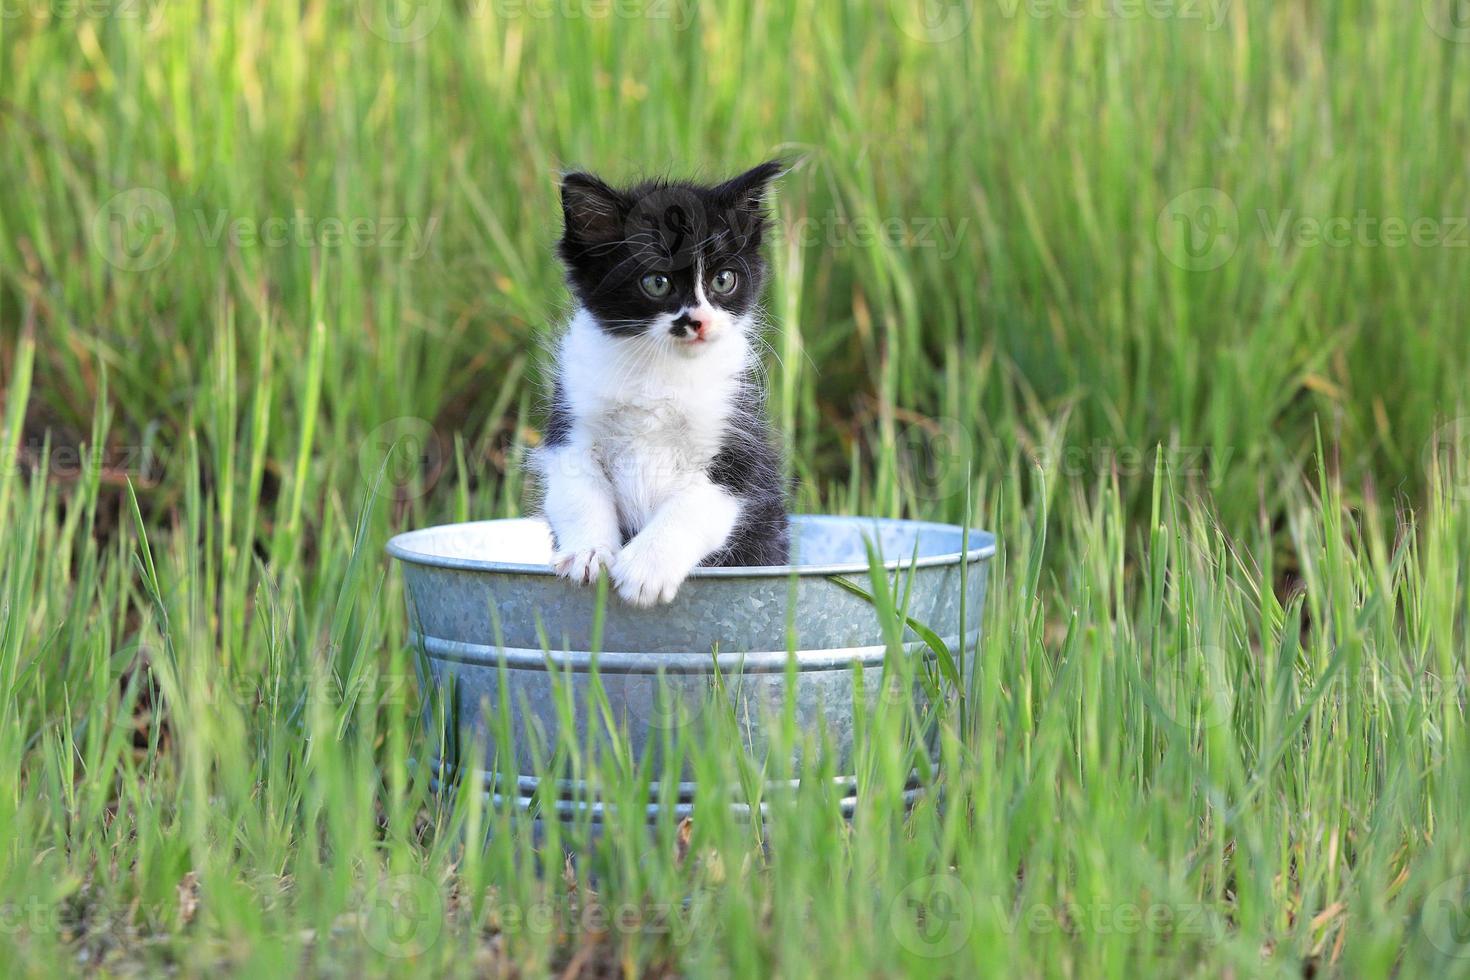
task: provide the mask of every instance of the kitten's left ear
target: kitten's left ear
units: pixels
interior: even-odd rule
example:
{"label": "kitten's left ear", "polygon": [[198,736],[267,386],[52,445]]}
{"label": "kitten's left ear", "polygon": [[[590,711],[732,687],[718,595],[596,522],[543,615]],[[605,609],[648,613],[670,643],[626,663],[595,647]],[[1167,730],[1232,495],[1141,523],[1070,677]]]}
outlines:
{"label": "kitten's left ear", "polygon": [[563,175],[561,189],[564,220],[564,244],[593,245],[614,241],[622,237],[623,210],[625,203],[623,195],[598,178],[588,173],[574,172]]}
{"label": "kitten's left ear", "polygon": [[787,172],[789,168],[784,161],[778,159],[765,162],[719,185],[715,191],[717,197],[729,206],[748,212],[757,212],[762,208],[766,189],[773,180]]}

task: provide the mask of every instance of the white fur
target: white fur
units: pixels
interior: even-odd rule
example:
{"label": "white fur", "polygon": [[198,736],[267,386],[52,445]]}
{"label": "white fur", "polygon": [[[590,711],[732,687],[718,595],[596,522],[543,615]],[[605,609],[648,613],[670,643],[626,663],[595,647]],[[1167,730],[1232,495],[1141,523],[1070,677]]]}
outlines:
{"label": "white fur", "polygon": [[[545,514],[555,533],[557,552],[552,561],[558,573],[582,584],[594,580],[600,568],[608,568],[620,595],[631,604],[646,606],[671,600],[691,570],[725,544],[738,519],[741,501],[708,479],[708,467],[719,450],[735,405],[741,375],[753,359],[749,324],[709,305],[701,293],[691,315],[707,323],[703,341],[674,338],[669,328],[680,313],[661,315],[646,333],[627,338],[609,336],[586,310],[577,311],[559,346],[558,365],[562,391],[572,417],[570,437],[566,444],[543,453],[538,460],[545,488]],[[636,532],[625,548],[621,546],[620,525]]]}

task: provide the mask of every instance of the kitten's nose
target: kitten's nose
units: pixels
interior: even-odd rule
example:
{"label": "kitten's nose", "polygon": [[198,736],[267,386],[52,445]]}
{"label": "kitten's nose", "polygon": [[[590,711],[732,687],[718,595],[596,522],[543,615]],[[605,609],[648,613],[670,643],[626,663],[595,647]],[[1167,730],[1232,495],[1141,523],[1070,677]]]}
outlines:
{"label": "kitten's nose", "polygon": [[699,318],[686,312],[674,320],[671,327],[671,332],[674,336],[682,338],[691,335],[697,339],[703,339],[708,326],[709,320]]}

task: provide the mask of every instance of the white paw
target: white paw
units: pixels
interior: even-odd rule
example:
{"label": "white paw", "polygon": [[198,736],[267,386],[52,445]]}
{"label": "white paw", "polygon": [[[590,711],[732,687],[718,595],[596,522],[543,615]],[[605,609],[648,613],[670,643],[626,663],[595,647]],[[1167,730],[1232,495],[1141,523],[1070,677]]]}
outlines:
{"label": "white paw", "polygon": [[586,585],[595,581],[601,569],[613,567],[617,554],[615,549],[599,546],[595,546],[588,548],[571,550],[557,553],[553,556],[552,565],[556,574],[575,583]]}
{"label": "white paw", "polygon": [[632,606],[646,607],[672,601],[690,570],[690,565],[668,549],[645,537],[639,535],[621,550],[611,569],[613,581],[621,597]]}

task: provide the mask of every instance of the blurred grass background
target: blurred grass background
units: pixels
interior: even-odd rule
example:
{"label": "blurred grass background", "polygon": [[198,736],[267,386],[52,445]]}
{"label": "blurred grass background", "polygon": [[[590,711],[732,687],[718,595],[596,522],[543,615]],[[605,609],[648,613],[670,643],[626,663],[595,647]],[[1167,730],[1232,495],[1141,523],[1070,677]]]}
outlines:
{"label": "blurred grass background", "polygon": [[[1470,265],[1470,34],[1450,3],[1167,2],[1144,6],[991,0],[854,4],[443,0],[278,4],[11,0],[0,30],[0,382],[5,386],[0,497],[0,749],[19,778],[5,798],[1,936],[38,973],[53,963],[324,970],[506,967],[804,973],[836,969],[1122,973],[1149,965],[1190,973],[1468,968],[1428,910],[1463,908],[1465,760],[1467,276]],[[777,190],[772,405],[801,484],[799,509],[965,519],[997,529],[1006,545],[984,641],[983,737],[955,730],[950,808],[847,833],[820,808],[790,818],[805,858],[781,864],[734,828],[695,829],[724,870],[678,864],[662,846],[642,869],[598,864],[605,895],[680,903],[696,885],[720,896],[713,926],[681,944],[635,931],[501,931],[497,899],[552,886],[526,841],[475,857],[450,845],[478,815],[431,809],[402,764],[418,745],[398,586],[379,554],[393,529],[520,512],[528,502],[518,454],[537,439],[539,349],[568,307],[553,258],[558,170],[722,175],[775,154],[796,164]],[[341,922],[385,872],[411,872],[455,922],[435,944],[400,958]],[[919,958],[876,919],[913,879],[957,874],[976,910],[958,953]],[[1211,930],[1104,929],[1086,912],[1121,905],[1197,910]],[[1188,722],[1156,731],[1142,691],[1163,675]],[[1073,909],[1043,935],[1009,912]],[[1230,725],[1205,724],[1218,697],[1229,696]]]}
{"label": "blurred grass background", "polygon": [[[1370,4],[1179,5],[1175,16],[1067,16],[1047,5],[952,5],[870,4],[832,10],[754,3],[723,10],[675,0],[639,0],[617,8],[500,3],[222,4],[205,11],[139,1],[107,17],[14,16],[5,22],[5,175],[13,191],[1,215],[7,336],[29,319],[38,331],[37,409],[85,434],[107,372],[119,439],[177,444],[214,382],[207,362],[223,318],[269,323],[268,354],[244,331],[237,356],[266,358],[279,385],[271,416],[296,421],[311,322],[327,324],[320,425],[323,446],[342,445],[396,416],[422,416],[473,444],[467,464],[484,480],[505,479],[492,445],[515,437],[527,358],[566,304],[549,246],[557,231],[556,173],[569,165],[610,173],[723,173],[778,152],[799,162],[779,191],[785,234],[771,306],[783,325],[776,409],[814,503],[856,472],[882,512],[906,507],[882,467],[912,417],[953,420],[972,432],[987,463],[1044,446],[1059,417],[1080,477],[1107,473],[1105,445],[1148,456],[1157,442],[1192,450],[1239,522],[1312,450],[1314,417],[1322,420],[1352,486],[1369,473],[1414,492],[1426,439],[1463,404],[1469,342],[1465,305],[1468,86],[1454,83],[1466,53],[1419,12]],[[1166,208],[1194,188],[1217,188],[1236,208],[1223,265],[1194,272]],[[1358,216],[1437,222],[1442,246],[1381,245],[1382,233],[1354,233],[1336,247],[1272,233],[1282,223]],[[364,223],[363,245],[332,245],[330,221]],[[132,206],[149,190],[167,204],[155,227]],[[289,425],[274,425],[268,459],[292,457]],[[297,222],[276,245],[256,242],[272,222]]]}

